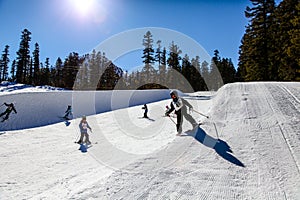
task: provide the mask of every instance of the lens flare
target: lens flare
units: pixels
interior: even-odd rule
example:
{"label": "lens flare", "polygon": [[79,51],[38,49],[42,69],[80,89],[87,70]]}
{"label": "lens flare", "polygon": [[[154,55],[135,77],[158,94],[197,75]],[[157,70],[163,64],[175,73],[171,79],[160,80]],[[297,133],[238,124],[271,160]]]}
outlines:
{"label": "lens flare", "polygon": [[72,0],[71,2],[78,13],[82,14],[80,15],[85,15],[89,13],[92,9],[94,4],[95,4],[95,0]]}

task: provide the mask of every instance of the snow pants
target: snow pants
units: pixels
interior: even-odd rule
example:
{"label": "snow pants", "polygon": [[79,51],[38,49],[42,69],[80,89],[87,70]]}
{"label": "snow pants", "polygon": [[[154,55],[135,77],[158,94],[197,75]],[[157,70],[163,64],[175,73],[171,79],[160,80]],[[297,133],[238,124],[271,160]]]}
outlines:
{"label": "snow pants", "polygon": [[2,115],[7,115],[3,118],[2,122],[8,119],[11,112],[7,111],[6,111],[0,114],[0,117],[4,116]]}
{"label": "snow pants", "polygon": [[181,111],[180,109],[178,113],[178,111],[176,112],[177,116],[177,122],[176,126],[177,130],[178,133],[182,133],[182,129],[183,117],[184,116],[186,120],[188,120],[194,127],[195,123],[196,125],[197,123],[190,114],[188,114],[186,109],[181,109]]}
{"label": "snow pants", "polygon": [[85,136],[85,138],[84,143],[89,144],[91,143],[89,139],[89,137],[88,133],[81,132],[81,135],[79,140],[78,143],[83,143],[83,140]]}

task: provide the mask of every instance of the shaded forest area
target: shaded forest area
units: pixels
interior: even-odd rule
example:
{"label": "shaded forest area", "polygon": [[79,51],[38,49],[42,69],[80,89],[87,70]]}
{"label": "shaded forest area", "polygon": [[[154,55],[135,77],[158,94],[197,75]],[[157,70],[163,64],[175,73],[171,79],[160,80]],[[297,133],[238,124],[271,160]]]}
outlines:
{"label": "shaded forest area", "polygon": [[[252,6],[245,9],[245,17],[249,19],[239,50],[239,62],[236,69],[230,58],[220,58],[218,49],[214,51],[214,55],[210,61],[201,61],[199,55],[193,58],[181,51],[179,46],[173,41],[168,47],[161,46],[162,41],[153,41],[153,37],[150,31],[140,38],[144,48],[141,54],[142,69],[130,73],[117,66],[106,57],[105,52],[94,52],[84,55],[73,52],[68,55],[64,61],[59,57],[53,67],[47,57],[44,63],[40,61],[39,55],[40,51],[38,42],[34,44],[34,51],[30,51],[31,32],[25,28],[22,32],[21,39],[16,58],[11,63],[9,57],[9,45],[5,46],[0,59],[0,81],[9,81],[33,85],[47,85],[69,89],[84,90],[138,89],[178,88],[186,92],[205,90],[216,90],[224,84],[239,81],[300,81],[300,2],[296,0],[284,0],[276,7],[274,0],[251,0]],[[190,88],[186,87],[186,83],[190,84]]]}

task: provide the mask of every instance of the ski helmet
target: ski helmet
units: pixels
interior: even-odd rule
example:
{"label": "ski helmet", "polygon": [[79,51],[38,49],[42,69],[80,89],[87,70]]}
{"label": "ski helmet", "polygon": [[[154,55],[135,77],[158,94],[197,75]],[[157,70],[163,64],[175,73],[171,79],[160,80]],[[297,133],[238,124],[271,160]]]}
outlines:
{"label": "ski helmet", "polygon": [[170,96],[175,95],[173,96],[178,97],[178,94],[176,90],[171,90],[170,92]]}
{"label": "ski helmet", "polygon": [[83,120],[86,120],[86,116],[84,114],[82,117]]}

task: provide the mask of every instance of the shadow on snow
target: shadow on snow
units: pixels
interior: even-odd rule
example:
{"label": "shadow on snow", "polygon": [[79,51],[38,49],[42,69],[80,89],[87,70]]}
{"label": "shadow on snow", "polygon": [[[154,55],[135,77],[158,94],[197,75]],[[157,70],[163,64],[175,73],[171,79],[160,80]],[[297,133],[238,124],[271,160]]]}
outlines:
{"label": "shadow on snow", "polygon": [[231,154],[233,153],[230,146],[227,143],[227,142],[220,139],[218,139],[214,138],[206,133],[203,129],[199,127],[196,131],[195,133],[188,132],[187,135],[182,135],[185,136],[190,136],[194,137],[197,141],[206,146],[215,150],[217,154],[221,156],[224,159],[238,166],[245,167],[245,165],[233,155]]}

